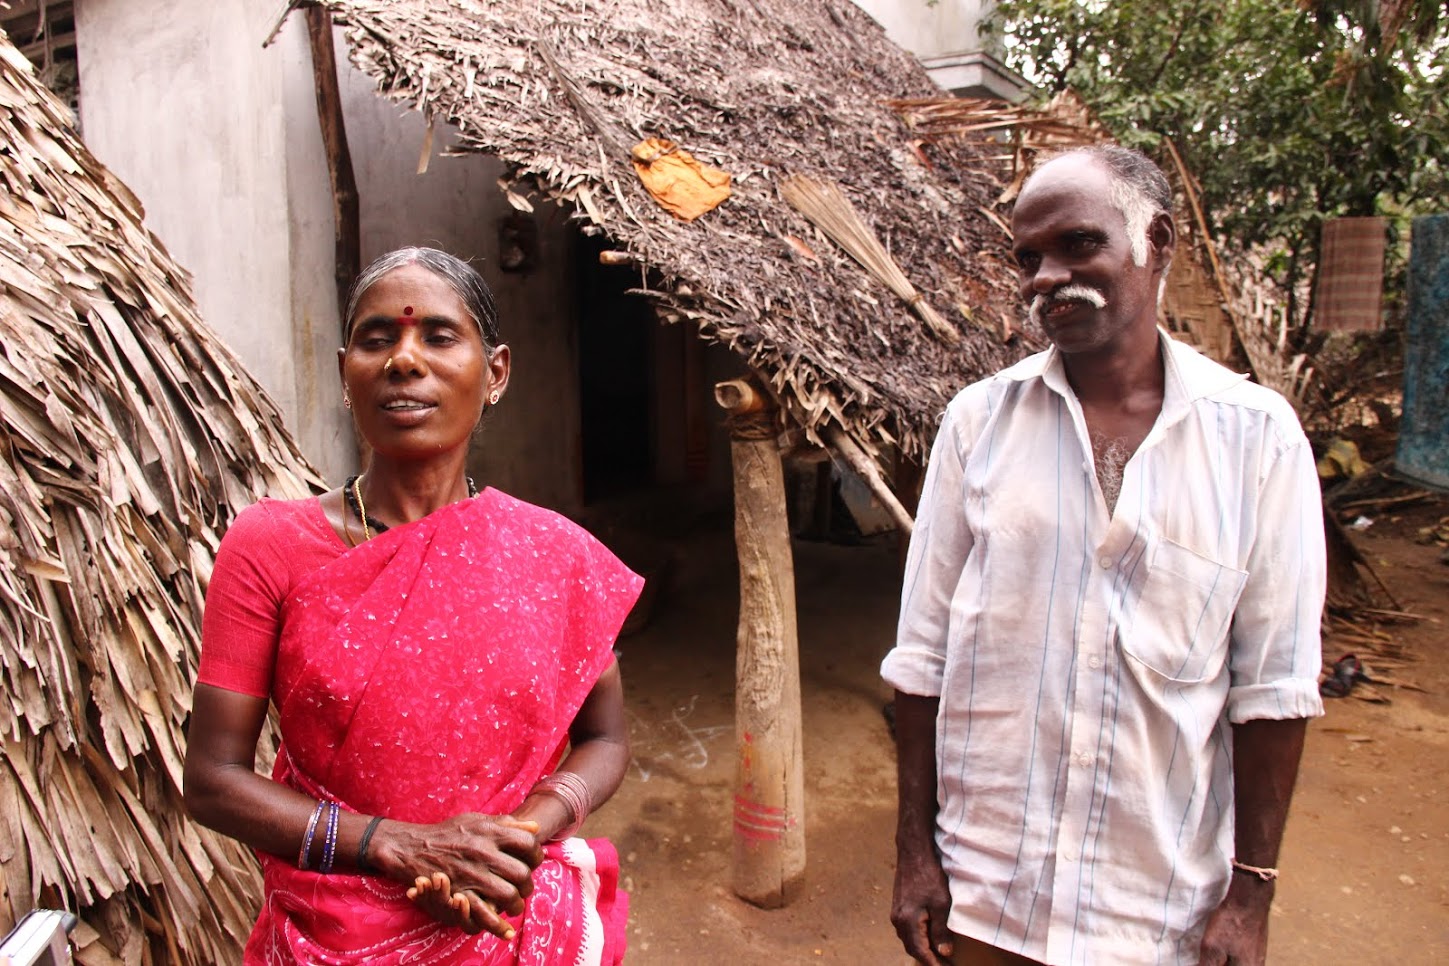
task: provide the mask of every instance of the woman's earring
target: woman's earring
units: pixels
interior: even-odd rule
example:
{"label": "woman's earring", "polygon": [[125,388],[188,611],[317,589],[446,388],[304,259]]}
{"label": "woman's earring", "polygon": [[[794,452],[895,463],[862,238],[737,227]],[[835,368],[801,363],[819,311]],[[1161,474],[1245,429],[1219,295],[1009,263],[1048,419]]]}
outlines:
{"label": "woman's earring", "polygon": [[499,402],[500,396],[499,392],[495,390],[491,393],[489,397],[489,401],[490,405],[495,405]]}
{"label": "woman's earring", "polygon": [[352,402],[348,393],[344,392],[343,404],[345,408],[350,409],[352,408]]}

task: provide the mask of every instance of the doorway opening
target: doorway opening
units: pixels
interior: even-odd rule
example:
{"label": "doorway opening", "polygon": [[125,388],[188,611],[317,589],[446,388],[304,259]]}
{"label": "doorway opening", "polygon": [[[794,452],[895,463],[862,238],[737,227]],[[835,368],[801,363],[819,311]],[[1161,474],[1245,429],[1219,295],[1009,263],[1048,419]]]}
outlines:
{"label": "doorway opening", "polygon": [[637,267],[601,265],[599,255],[610,247],[606,239],[580,235],[576,248],[575,271],[581,423],[582,494],[585,505],[642,488],[654,482],[655,444],[654,331],[659,325],[652,307],[645,299],[625,293],[641,285]]}

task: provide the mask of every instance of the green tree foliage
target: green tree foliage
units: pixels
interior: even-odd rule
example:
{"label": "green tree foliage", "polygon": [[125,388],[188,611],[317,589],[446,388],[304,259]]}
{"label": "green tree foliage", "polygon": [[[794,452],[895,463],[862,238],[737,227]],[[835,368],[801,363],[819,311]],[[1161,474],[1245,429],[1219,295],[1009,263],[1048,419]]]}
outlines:
{"label": "green tree foliage", "polygon": [[990,27],[1003,36],[1008,63],[1038,84],[1046,97],[1070,85],[1122,142],[1162,157],[1162,139],[1171,139],[1200,181],[1214,232],[1243,245],[1262,244],[1282,253],[1276,265],[1290,286],[1314,263],[1321,222],[1340,215],[1406,215],[1449,208],[1449,69],[1449,2],[1438,0],[1001,0]]}

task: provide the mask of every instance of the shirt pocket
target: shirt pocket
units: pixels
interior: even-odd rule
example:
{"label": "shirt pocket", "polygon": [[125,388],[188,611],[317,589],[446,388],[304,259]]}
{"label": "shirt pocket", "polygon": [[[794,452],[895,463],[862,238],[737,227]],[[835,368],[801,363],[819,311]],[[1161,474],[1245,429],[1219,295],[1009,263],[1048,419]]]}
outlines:
{"label": "shirt pocket", "polygon": [[1193,683],[1213,679],[1219,674],[1226,658],[1229,628],[1234,611],[1247,579],[1247,573],[1220,563],[1171,540],[1160,538],[1152,551],[1135,605],[1125,614],[1119,628],[1119,639],[1125,655],[1163,677],[1179,683]]}

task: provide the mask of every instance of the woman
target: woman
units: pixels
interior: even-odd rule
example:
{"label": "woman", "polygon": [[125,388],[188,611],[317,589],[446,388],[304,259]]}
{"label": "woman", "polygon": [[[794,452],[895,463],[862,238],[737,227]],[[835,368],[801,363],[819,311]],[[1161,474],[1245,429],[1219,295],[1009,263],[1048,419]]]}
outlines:
{"label": "woman", "polygon": [[[569,838],[590,809],[614,793],[629,762],[621,680],[611,646],[642,582],[587,533],[563,518],[490,489],[475,494],[464,463],[476,426],[507,389],[511,354],[499,340],[492,294],[472,267],[435,249],[403,249],[376,260],[357,280],[350,295],[339,365],[346,404],[373,453],[366,473],[316,499],[261,502],[240,514],[221,543],[208,595],[185,773],[186,803],[197,820],[256,848],[264,871],[264,905],[244,953],[245,963],[616,963],[623,955],[626,896],[617,890],[617,857],[608,842]],[[278,709],[282,743],[271,780],[255,773],[253,760],[270,701]]]}

